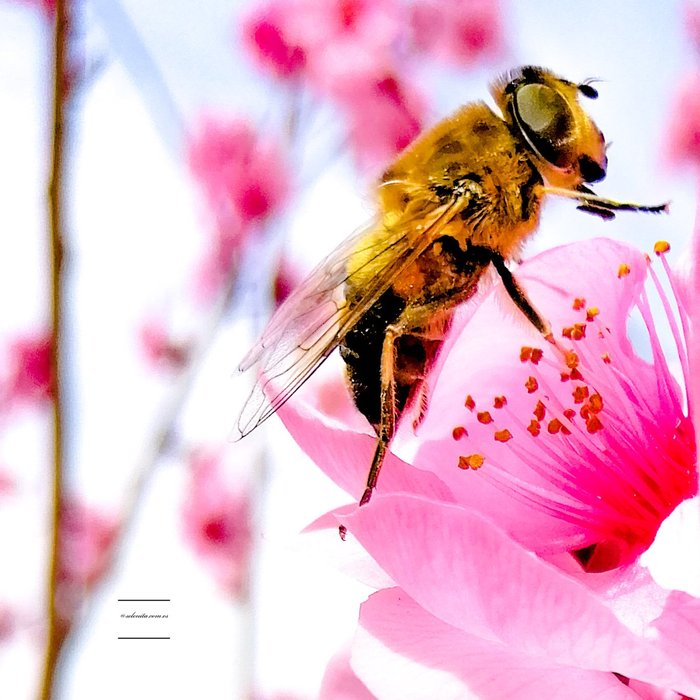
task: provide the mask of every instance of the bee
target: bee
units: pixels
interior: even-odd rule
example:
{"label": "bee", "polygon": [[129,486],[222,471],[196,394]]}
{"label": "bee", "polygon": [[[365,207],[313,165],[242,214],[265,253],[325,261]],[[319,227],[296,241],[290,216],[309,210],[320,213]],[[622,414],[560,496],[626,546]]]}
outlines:
{"label": "bee", "polygon": [[493,267],[514,304],[544,337],[553,342],[549,324],[534,307],[508,267],[537,228],[543,199],[548,195],[574,199],[582,211],[611,220],[619,210],[659,213],[668,205],[646,206],[600,198],[587,186],[605,178],[607,166],[606,143],[602,133],[583,108],[581,98],[594,99],[599,95],[590,82],[573,83],[541,67],[522,66],[498,78],[489,89],[500,114],[483,102],[470,103],[417,138],[384,172],[377,189],[375,221],[339,245],[279,307],[257,344],[248,353],[238,369],[260,368],[258,378],[238,420],[239,435],[249,434],[287,401],[338,346],[355,405],[373,427],[378,440],[360,506],[369,501],[399,421],[409,408],[418,408],[417,424],[427,408],[426,381],[443,344],[457,306],[473,297],[486,270]]}

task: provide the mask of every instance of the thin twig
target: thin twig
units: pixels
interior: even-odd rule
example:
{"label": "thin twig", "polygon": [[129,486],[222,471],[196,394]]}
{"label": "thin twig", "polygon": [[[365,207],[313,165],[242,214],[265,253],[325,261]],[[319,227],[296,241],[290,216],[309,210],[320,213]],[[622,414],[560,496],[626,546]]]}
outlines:
{"label": "thin twig", "polygon": [[140,505],[147,486],[157,467],[161,458],[171,443],[179,416],[189,396],[204,360],[230,307],[231,301],[238,277],[238,265],[232,265],[220,293],[205,322],[197,342],[191,351],[186,365],[181,372],[172,392],[163,405],[156,425],[144,448],[142,455],[135,470],[135,477],[128,491],[127,499],[122,508],[119,529],[113,545],[109,562],[105,570],[104,579],[108,578],[110,572],[114,567],[122,549],[122,544],[127,538]]}
{"label": "thin twig", "polygon": [[70,0],[57,0],[55,9],[52,142],[50,179],[48,184],[49,228],[49,248],[51,275],[51,322],[53,333],[51,361],[54,384],[52,401],[53,415],[53,448],[52,531],[48,579],[47,634],[43,673],[39,695],[40,700],[51,700],[59,654],[68,630],[66,622],[61,616],[57,604],[57,588],[61,565],[60,558],[60,520],[64,487],[64,448],[62,371],[61,352],[63,333],[64,190],[65,155],[68,93],[70,89],[69,44],[71,11]]}

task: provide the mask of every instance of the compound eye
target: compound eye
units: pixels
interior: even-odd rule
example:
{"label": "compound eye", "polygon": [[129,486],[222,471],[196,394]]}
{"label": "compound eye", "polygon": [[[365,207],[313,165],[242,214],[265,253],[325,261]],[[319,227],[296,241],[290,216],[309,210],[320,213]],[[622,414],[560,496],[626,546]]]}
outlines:
{"label": "compound eye", "polygon": [[528,142],[540,156],[550,163],[561,168],[570,166],[573,160],[574,128],[574,117],[566,101],[559,92],[545,85],[532,83],[524,85],[517,89],[514,102],[514,111],[516,120]]}

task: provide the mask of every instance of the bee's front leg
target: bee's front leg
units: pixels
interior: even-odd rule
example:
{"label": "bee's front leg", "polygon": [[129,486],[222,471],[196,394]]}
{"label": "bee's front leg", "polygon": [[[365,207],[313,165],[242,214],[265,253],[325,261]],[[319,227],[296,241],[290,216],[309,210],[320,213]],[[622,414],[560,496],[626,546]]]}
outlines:
{"label": "bee's front leg", "polygon": [[525,316],[545,338],[548,342],[554,342],[550,324],[535,308],[528,298],[525,292],[519,285],[500,254],[494,251],[489,251],[491,260],[503,283],[506,290],[513,301]]}
{"label": "bee's front leg", "polygon": [[669,202],[658,205],[644,205],[627,202],[621,202],[597,196],[592,190],[582,184],[578,189],[573,190],[556,187],[545,187],[543,193],[574,199],[579,202],[578,209],[607,219],[615,218],[614,211],[628,211],[650,213],[667,213],[669,209]]}

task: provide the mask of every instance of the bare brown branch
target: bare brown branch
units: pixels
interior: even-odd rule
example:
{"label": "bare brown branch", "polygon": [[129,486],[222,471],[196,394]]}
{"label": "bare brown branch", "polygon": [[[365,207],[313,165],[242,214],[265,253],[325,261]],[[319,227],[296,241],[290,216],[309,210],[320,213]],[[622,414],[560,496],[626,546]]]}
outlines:
{"label": "bare brown branch", "polygon": [[68,624],[60,614],[58,607],[57,586],[60,573],[60,529],[59,525],[64,489],[64,456],[63,397],[61,355],[63,324],[63,290],[65,159],[67,113],[70,85],[69,46],[71,11],[71,0],[57,0],[55,12],[53,83],[52,147],[48,190],[50,285],[50,311],[53,334],[52,355],[52,372],[55,384],[53,394],[53,476],[51,522],[51,538],[49,554],[47,609],[47,632],[43,674],[39,694],[40,700],[49,700],[52,696],[59,654],[68,631]]}

